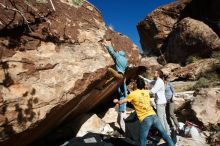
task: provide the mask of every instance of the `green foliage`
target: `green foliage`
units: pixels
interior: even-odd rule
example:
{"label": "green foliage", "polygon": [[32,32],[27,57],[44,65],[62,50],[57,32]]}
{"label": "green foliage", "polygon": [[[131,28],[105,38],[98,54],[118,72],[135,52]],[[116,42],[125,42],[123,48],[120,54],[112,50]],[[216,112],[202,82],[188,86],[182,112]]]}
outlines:
{"label": "green foliage", "polygon": [[81,6],[87,1],[85,0],[72,0],[73,4],[80,6]]}
{"label": "green foliage", "polygon": [[210,81],[207,79],[203,77],[199,79],[196,84],[192,87],[193,89],[202,88],[206,88],[210,86]]}
{"label": "green foliage", "polygon": [[220,81],[220,65],[218,64],[214,64],[216,65],[213,65],[212,69],[209,71],[202,74],[201,73],[201,77],[194,86],[191,87],[191,90],[194,90],[200,88],[215,87],[213,86],[219,85]]}
{"label": "green foliage", "polygon": [[215,64],[211,67],[213,68],[208,71],[209,72],[205,72],[200,76],[204,77],[209,80],[214,81],[219,81],[220,79],[220,64]]}
{"label": "green foliage", "polygon": [[182,87],[178,88],[175,88],[176,93],[177,92],[181,92],[193,90],[194,86],[194,84],[193,83],[186,85],[187,86],[180,88]]}
{"label": "green foliage", "polygon": [[186,61],[186,64],[189,64],[194,63],[202,58],[198,57],[199,56],[189,56]]}
{"label": "green foliage", "polygon": [[[78,6],[82,6],[86,1],[87,0],[72,0],[72,3]],[[37,3],[42,3],[43,4],[48,3],[48,0],[36,0]],[[25,0],[25,2],[28,2],[28,0]]]}
{"label": "green foliage", "polygon": [[212,58],[218,58],[216,59],[220,58],[220,52],[218,51],[213,51],[211,57]]}
{"label": "green foliage", "polygon": [[220,130],[220,123],[217,124],[213,125],[215,124],[210,124],[207,128],[208,131],[217,132],[219,132]]}
{"label": "green foliage", "polygon": [[42,3],[43,4],[48,3],[48,0],[36,0],[37,3]]}
{"label": "green foliage", "polygon": [[219,130],[220,132],[220,125],[218,124],[214,125],[212,125],[212,128],[213,130],[218,132]]}
{"label": "green foliage", "polygon": [[220,74],[220,63],[217,63],[219,64],[215,64],[213,67],[213,69],[219,76]]}
{"label": "green foliage", "polygon": [[[48,0],[36,0],[36,3],[44,4],[48,3]],[[25,3],[29,5],[30,5],[29,0],[24,0]]]}

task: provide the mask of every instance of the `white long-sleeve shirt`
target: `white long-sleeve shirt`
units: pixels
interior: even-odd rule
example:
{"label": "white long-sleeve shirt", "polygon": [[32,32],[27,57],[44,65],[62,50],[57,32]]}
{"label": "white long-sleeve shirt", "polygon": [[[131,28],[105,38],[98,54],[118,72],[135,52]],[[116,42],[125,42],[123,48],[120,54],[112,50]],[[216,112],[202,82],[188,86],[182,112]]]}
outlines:
{"label": "white long-sleeve shirt", "polygon": [[167,102],[165,95],[165,85],[162,79],[161,78],[157,78],[157,80],[151,80],[144,78],[143,78],[145,81],[151,84],[154,84],[151,90],[149,91],[153,94],[156,94],[156,104],[166,104]]}

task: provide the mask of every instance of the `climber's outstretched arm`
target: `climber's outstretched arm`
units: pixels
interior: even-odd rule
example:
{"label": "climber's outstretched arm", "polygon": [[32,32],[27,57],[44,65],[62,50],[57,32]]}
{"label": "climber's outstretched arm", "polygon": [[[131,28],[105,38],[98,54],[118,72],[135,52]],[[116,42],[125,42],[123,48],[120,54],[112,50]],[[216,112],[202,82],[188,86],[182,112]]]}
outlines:
{"label": "climber's outstretched arm", "polygon": [[111,45],[109,46],[105,46],[107,49],[110,55],[114,58],[116,58],[116,53],[112,47]]}
{"label": "climber's outstretched arm", "polygon": [[110,41],[108,41],[104,40],[103,43],[103,44],[107,49],[110,55],[114,58],[116,58],[116,54],[117,55],[112,46]]}
{"label": "climber's outstretched arm", "polygon": [[112,101],[116,104],[119,104],[120,105],[128,102],[126,98],[122,100],[115,99]]}

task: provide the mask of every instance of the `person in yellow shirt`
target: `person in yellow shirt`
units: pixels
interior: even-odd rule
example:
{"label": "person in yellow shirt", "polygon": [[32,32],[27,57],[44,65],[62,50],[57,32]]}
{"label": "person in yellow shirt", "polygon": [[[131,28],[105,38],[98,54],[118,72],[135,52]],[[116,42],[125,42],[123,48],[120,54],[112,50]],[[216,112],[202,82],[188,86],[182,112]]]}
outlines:
{"label": "person in yellow shirt", "polygon": [[140,122],[140,127],[139,136],[140,134],[139,141],[139,146],[146,146],[146,144],[148,133],[151,127],[155,127],[159,132],[164,140],[167,142],[168,146],[175,146],[173,142],[164,129],[160,121],[152,107],[150,101],[150,96],[149,91],[144,89],[145,87],[145,83],[143,79],[139,78],[138,78],[135,85],[137,89],[129,94],[125,99],[119,101],[118,99],[114,99],[113,102],[120,105],[121,104],[128,102],[132,103],[137,114],[137,116]]}

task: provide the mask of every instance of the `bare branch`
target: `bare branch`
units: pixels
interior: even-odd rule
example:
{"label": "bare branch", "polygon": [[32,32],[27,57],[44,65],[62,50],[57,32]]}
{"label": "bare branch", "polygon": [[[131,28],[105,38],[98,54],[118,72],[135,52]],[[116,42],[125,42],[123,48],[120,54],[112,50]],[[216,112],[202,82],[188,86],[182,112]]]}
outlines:
{"label": "bare branch", "polygon": [[167,64],[167,62],[160,48],[159,49],[160,53],[165,64]]}
{"label": "bare branch", "polygon": [[31,28],[30,28],[28,20],[26,18],[22,12],[15,8],[11,8],[7,6],[3,5],[5,4],[0,3],[0,7],[1,5],[4,9],[13,11],[19,13],[22,17],[27,25],[29,30],[32,32]]}
{"label": "bare branch", "polygon": [[53,3],[52,0],[50,0],[51,5],[54,11],[56,11]]}

